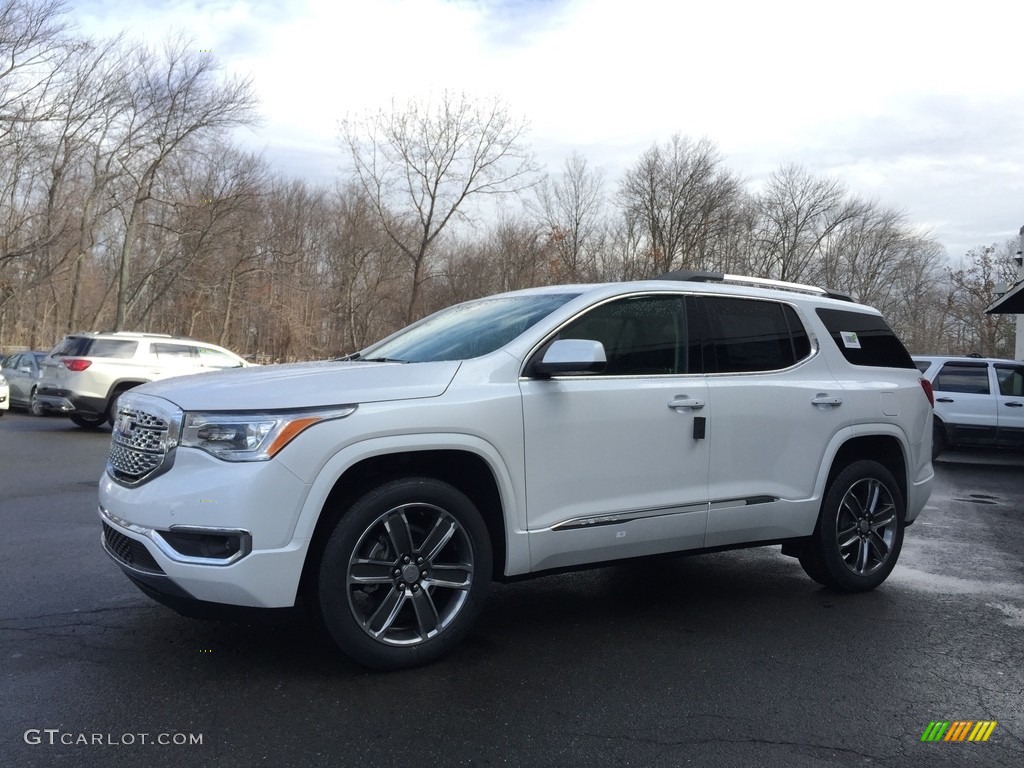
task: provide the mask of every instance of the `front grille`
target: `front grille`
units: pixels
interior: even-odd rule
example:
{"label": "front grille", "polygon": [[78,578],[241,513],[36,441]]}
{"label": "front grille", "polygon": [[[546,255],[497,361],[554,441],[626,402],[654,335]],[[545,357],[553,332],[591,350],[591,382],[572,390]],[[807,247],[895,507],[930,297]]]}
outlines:
{"label": "front grille", "polygon": [[104,542],[108,550],[118,561],[135,569],[160,574],[164,573],[147,549],[144,544],[122,534],[104,522],[102,525]]}
{"label": "front grille", "polygon": [[137,480],[147,475],[158,467],[162,460],[163,454],[141,452],[112,443],[109,461],[119,479]]}
{"label": "front grille", "polygon": [[137,484],[158,469],[166,458],[166,449],[169,426],[167,421],[153,414],[137,409],[122,407],[119,412],[112,437],[108,466],[114,478],[128,484]]}

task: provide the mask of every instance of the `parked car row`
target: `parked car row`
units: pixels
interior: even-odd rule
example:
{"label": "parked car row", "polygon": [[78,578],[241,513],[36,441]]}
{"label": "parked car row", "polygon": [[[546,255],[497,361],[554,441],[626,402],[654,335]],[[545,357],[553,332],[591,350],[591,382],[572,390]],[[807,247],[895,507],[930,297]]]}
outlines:
{"label": "parked car row", "polygon": [[[67,335],[50,351],[25,351],[12,354],[1,360],[0,381],[0,409],[10,405],[25,408],[35,415],[54,413],[67,415],[77,426],[95,428],[106,422],[113,424],[116,415],[118,398],[126,391],[143,383],[185,374],[250,366],[248,362],[234,353],[216,345],[168,335],[121,332],[107,333],[88,332]],[[5,397],[4,386],[11,391]]]}

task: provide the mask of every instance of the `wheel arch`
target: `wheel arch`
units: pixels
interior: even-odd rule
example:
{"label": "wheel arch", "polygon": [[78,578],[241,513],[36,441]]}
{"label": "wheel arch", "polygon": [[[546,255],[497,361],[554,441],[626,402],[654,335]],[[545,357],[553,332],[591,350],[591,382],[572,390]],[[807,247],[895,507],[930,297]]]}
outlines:
{"label": "wheel arch", "polygon": [[114,395],[117,393],[126,391],[146,383],[148,383],[148,379],[128,378],[116,380],[110,384],[107,391],[106,400],[108,404]]}
{"label": "wheel arch", "polygon": [[315,525],[311,534],[300,581],[300,593],[307,590],[332,529],[348,507],[368,491],[389,481],[407,477],[431,477],[450,484],[468,497],[480,513],[486,526],[492,547],[492,578],[503,577],[508,551],[505,506],[497,474],[487,459],[472,450],[451,447],[415,449],[380,453],[363,457],[351,464],[334,481],[318,511]]}
{"label": "wheel arch", "polygon": [[846,467],[860,459],[870,459],[884,466],[892,474],[898,485],[905,509],[908,501],[908,461],[904,445],[895,434],[854,435],[841,444],[833,457],[823,488],[822,499],[838,474]]}

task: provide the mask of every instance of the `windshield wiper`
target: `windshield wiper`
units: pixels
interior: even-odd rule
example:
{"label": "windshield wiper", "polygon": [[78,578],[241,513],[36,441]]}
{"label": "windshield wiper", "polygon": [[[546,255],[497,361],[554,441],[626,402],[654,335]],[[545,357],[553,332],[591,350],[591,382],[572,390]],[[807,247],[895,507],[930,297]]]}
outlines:
{"label": "windshield wiper", "polygon": [[407,363],[408,361],[400,359],[381,357],[377,358],[358,358],[363,362],[402,363]]}

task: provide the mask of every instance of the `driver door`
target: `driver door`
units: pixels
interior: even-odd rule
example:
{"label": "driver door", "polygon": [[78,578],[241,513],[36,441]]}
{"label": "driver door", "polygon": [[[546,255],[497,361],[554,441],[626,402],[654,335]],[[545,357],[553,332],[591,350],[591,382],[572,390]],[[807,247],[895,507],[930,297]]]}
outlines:
{"label": "driver door", "polygon": [[700,347],[689,343],[685,298],[679,294],[645,294],[607,301],[566,325],[554,338],[593,339],[603,344],[608,364],[597,374],[553,376],[549,379],[523,377],[520,382],[524,412],[527,506],[532,566],[536,570],[703,547],[707,517],[708,450],[702,426],[710,411],[705,380],[695,359]]}

